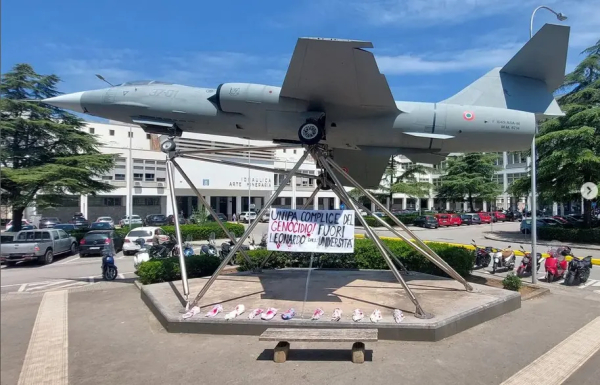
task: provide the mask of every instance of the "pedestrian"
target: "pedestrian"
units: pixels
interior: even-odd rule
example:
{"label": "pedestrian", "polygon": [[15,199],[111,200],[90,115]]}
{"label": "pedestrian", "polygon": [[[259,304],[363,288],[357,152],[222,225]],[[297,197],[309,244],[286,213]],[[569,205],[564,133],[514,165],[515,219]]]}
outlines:
{"label": "pedestrian", "polygon": [[236,222],[236,215],[234,212],[232,215],[232,221],[235,222]]}

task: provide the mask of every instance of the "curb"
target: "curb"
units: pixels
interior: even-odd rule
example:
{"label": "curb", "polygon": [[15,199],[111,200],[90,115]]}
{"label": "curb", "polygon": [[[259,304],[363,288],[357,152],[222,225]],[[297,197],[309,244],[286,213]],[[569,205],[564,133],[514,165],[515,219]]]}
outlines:
{"label": "curb", "polygon": [[[490,235],[487,235],[490,233],[483,233],[484,238],[492,240],[500,241],[505,242],[510,242],[522,244],[528,244],[532,242],[521,242],[517,240],[510,240],[506,238],[498,237]],[[581,245],[582,244],[564,243],[566,244],[573,248],[600,251],[600,246]],[[545,246],[549,246],[551,245],[546,242],[537,242],[538,245]]]}
{"label": "curb", "polygon": [[[537,290],[533,292],[521,297],[522,301],[528,300],[534,298],[550,293],[550,289],[545,287],[540,286],[538,285],[525,282],[524,283],[522,279],[522,286],[526,286]],[[502,279],[481,274],[472,274],[472,275],[495,281],[502,282]]]}
{"label": "curb", "polygon": [[[425,239],[424,243],[429,244],[431,243],[436,244],[440,244],[465,248],[469,250],[475,250],[475,247],[470,244],[463,244],[446,242],[436,241],[426,241]],[[383,240],[400,240],[400,238],[394,237],[390,237],[380,236],[379,238]],[[596,258],[592,258],[592,265],[600,265],[600,259]],[[365,234],[355,234],[355,238],[361,239],[365,239]],[[523,256],[524,254],[521,250],[514,250],[516,256]],[[549,254],[545,253],[541,253],[543,258],[548,258]],[[569,261],[573,258],[568,256],[567,255],[566,260]],[[414,243],[414,238],[410,240]]]}

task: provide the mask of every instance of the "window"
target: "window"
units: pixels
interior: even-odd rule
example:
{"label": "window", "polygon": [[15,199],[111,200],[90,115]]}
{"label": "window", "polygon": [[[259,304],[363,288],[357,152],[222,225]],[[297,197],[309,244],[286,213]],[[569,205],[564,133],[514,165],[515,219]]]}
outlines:
{"label": "window", "polygon": [[51,232],[54,240],[59,240],[60,237],[58,231],[55,230]]}
{"label": "window", "polygon": [[89,127],[89,133],[91,134],[95,134],[95,128],[93,127]]}
{"label": "window", "polygon": [[133,132],[129,131],[131,132],[128,132],[128,136],[129,138],[133,138]]}
{"label": "window", "polygon": [[283,149],[283,153],[286,153],[286,149]]}
{"label": "window", "polygon": [[139,173],[134,173],[133,176],[134,181],[142,181],[143,179],[143,174]]}
{"label": "window", "polygon": [[64,239],[69,238],[69,235],[63,230],[58,230],[59,235],[61,239]]}
{"label": "window", "polygon": [[151,134],[146,134],[146,139],[150,140],[151,138]]}
{"label": "window", "polygon": [[115,174],[115,180],[118,181],[125,181],[125,174]]}
{"label": "window", "polygon": [[144,162],[144,160],[140,159],[134,159],[133,162],[135,164],[143,164]]}
{"label": "window", "polygon": [[156,180],[158,182],[165,182],[166,180],[166,178],[164,177],[157,177]]}
{"label": "window", "polygon": [[104,175],[106,176],[102,176],[102,180],[113,180],[113,176],[111,175]]}
{"label": "window", "polygon": [[121,205],[122,198],[120,197],[106,197],[104,198],[103,199],[103,205],[106,206],[121,206],[122,204]]}
{"label": "window", "polygon": [[296,148],[295,150],[294,148],[293,153],[296,154],[297,152]]}
{"label": "window", "polygon": [[134,197],[133,200],[133,205],[136,206],[160,206],[160,197]]}
{"label": "window", "polygon": [[503,153],[501,152],[499,153],[494,153],[499,156],[495,159],[494,164],[497,166],[503,166],[504,164],[503,157]]}
{"label": "window", "polygon": [[526,155],[521,152],[510,152],[512,153],[508,153],[508,164],[522,164],[526,163]]}
{"label": "window", "polygon": [[109,129],[109,134],[110,136],[114,136],[115,135],[115,131],[111,129],[110,131]]}
{"label": "window", "polygon": [[145,181],[151,182],[155,181],[155,174],[153,173],[146,173],[145,176]]}
{"label": "window", "polygon": [[49,232],[44,232],[46,233],[42,233],[42,240],[49,240],[51,239],[50,234]]}
{"label": "window", "polygon": [[492,177],[492,181],[502,186],[503,184],[503,175],[501,174],[494,174]]}

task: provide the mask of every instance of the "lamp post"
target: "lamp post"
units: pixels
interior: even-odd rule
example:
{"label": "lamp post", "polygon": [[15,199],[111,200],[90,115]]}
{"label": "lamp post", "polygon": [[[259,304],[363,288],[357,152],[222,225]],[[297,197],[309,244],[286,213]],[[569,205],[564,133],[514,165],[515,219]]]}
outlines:
{"label": "lamp post", "polygon": [[129,217],[128,218],[128,223],[130,230],[132,227],[133,204],[132,199],[134,184],[133,172],[134,170],[133,166],[132,151],[132,125],[129,128],[129,153],[128,151],[129,159],[129,185],[127,201],[127,209]]}
{"label": "lamp post", "polygon": [[[536,251],[537,235],[537,203],[536,166],[536,150],[535,135],[537,135],[537,118],[536,120],[536,132],[532,141],[531,150],[531,190],[532,192],[531,207],[532,214],[531,219],[531,226],[532,248],[531,254],[532,266],[532,283],[537,283],[537,255]],[[553,13],[559,21],[563,21],[567,19],[565,15],[557,12],[546,6],[538,6],[532,13],[530,21],[530,40],[533,36],[533,23],[536,12],[541,9],[545,9]]]}
{"label": "lamp post", "polygon": [[[249,166],[248,168],[248,224],[250,224],[251,200],[251,171]],[[250,155],[251,157],[250,146],[250,140],[248,140],[248,149],[249,147],[248,156],[248,165],[250,166],[251,164],[251,160]]]}

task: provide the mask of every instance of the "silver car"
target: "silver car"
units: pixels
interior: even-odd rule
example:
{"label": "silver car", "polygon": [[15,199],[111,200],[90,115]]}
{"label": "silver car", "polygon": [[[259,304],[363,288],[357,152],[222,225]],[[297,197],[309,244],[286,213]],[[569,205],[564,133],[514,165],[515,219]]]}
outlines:
{"label": "silver car", "polygon": [[103,222],[108,223],[112,226],[110,227],[114,227],[114,222],[112,218],[113,217],[106,216],[102,216],[97,218],[96,222]]}

